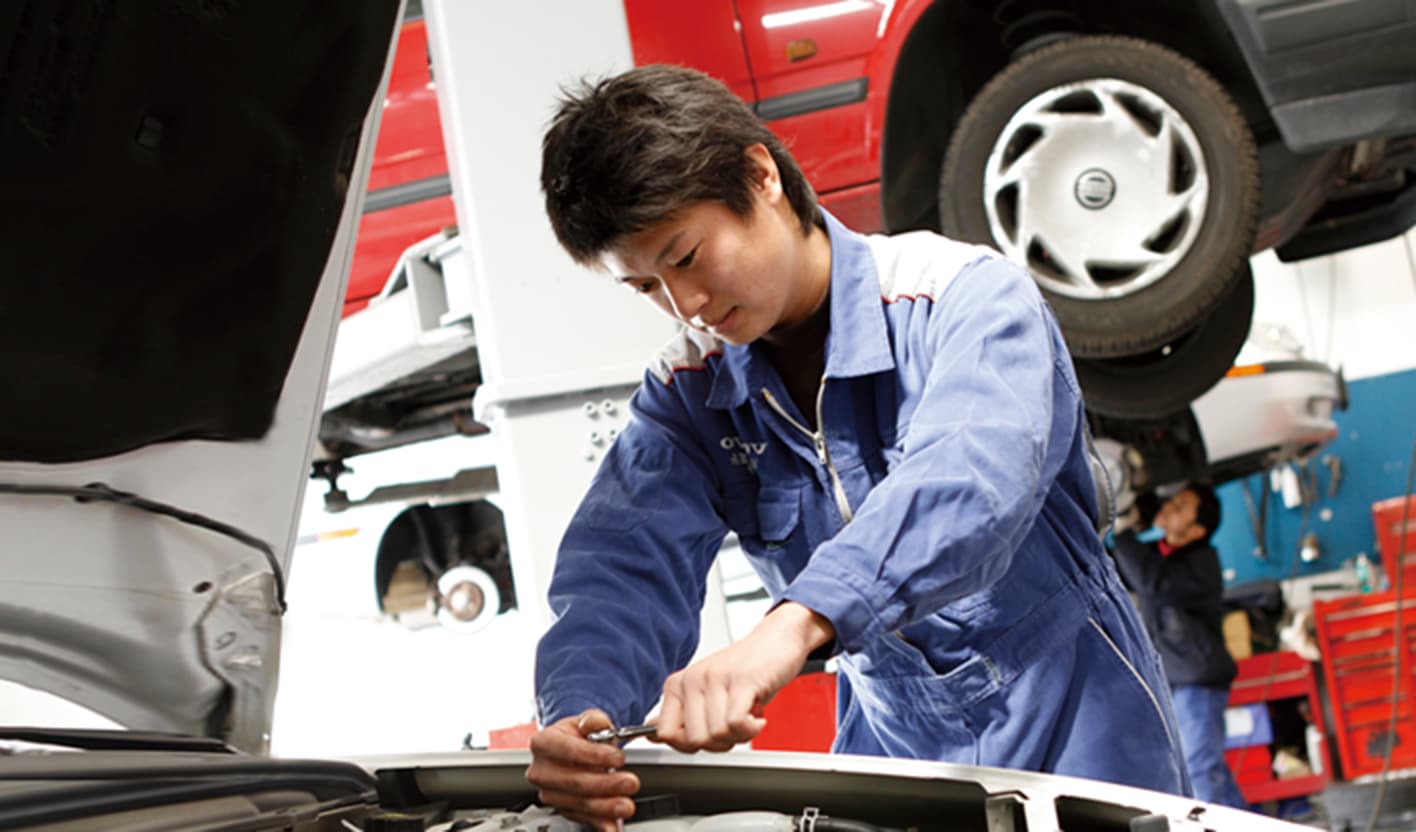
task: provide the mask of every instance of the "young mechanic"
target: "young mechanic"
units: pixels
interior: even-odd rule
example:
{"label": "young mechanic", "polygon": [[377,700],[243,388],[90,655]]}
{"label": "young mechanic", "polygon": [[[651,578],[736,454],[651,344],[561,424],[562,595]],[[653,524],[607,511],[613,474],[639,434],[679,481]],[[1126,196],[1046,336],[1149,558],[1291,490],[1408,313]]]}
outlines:
{"label": "young mechanic", "polygon": [[[1060,332],[1029,275],[991,251],[921,232],[888,237],[856,235],[819,207],[796,162],[746,105],[718,82],[690,69],[650,65],[583,88],[564,99],[544,139],[542,181],[551,226],[573,260],[605,271],[685,326],[653,363],[632,402],[632,421],[609,451],[562,542],[548,600],[556,618],[537,649],[537,690],[542,722],[527,775],[545,803],[603,829],[631,814],[638,783],[619,749],[586,741],[592,730],[642,721],[662,695],[657,740],[682,751],[723,750],[753,738],[765,724],[753,711],[795,676],[809,656],[840,656],[837,751],[1056,772],[1180,793],[1189,792],[1159,662],[1094,530],[1097,512],[1080,395]],[[691,665],[708,570],[727,531],[733,531],[777,604],[746,638]]]}
{"label": "young mechanic", "polygon": [[1230,686],[1238,671],[1223,637],[1223,583],[1220,559],[1210,541],[1221,520],[1221,506],[1211,486],[1193,482],[1170,497],[1155,515],[1154,526],[1163,536],[1157,541],[1143,541],[1134,528],[1140,518],[1130,517],[1114,540],[1113,550],[1121,576],[1136,595],[1144,623],[1159,653],[1171,691],[1187,769],[1197,797],[1205,801],[1247,809],[1247,805],[1224,758],[1225,720]]}

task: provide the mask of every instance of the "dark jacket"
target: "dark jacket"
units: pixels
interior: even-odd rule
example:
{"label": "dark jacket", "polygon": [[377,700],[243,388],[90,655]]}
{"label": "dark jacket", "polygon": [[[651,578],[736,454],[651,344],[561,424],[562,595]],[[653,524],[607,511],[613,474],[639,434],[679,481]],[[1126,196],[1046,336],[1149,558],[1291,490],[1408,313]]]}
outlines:
{"label": "dark jacket", "polygon": [[1115,536],[1112,550],[1123,581],[1136,596],[1144,624],[1162,660],[1170,684],[1227,688],[1237,673],[1236,666],[1226,647],[1221,622],[1225,612],[1222,604],[1223,583],[1217,551],[1206,541],[1195,542],[1163,557],[1156,545],[1139,541],[1135,533],[1128,530]]}

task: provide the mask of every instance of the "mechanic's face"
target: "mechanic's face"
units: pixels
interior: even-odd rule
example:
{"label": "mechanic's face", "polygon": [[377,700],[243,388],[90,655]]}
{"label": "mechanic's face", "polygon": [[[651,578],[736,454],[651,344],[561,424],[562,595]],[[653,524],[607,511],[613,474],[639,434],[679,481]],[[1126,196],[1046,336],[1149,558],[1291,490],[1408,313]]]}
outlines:
{"label": "mechanic's face", "polygon": [[640,232],[628,236],[601,258],[600,265],[621,283],[632,288],[665,313],[687,325],[737,345],[747,344],[780,327],[790,327],[806,319],[822,300],[829,280],[829,247],[819,229],[812,232],[815,239],[803,236],[797,217],[783,193],[777,167],[764,147],[755,145],[747,151],[759,170],[752,186],[752,211],[744,218],[717,201],[699,202]]}
{"label": "mechanic's face", "polygon": [[1205,529],[1195,521],[1199,500],[1195,493],[1187,489],[1179,492],[1164,503],[1155,518],[1155,526],[1165,533],[1167,541],[1175,545],[1182,545],[1204,536]]}

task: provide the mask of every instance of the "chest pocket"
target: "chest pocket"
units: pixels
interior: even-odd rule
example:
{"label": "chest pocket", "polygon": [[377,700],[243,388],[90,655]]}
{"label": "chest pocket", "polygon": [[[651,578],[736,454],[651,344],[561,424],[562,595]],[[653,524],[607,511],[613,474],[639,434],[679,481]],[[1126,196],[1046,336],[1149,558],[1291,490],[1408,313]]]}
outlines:
{"label": "chest pocket", "polygon": [[748,497],[733,497],[725,501],[725,518],[730,528],[752,549],[774,550],[781,548],[791,543],[800,525],[801,495],[798,488],[760,487],[755,500]]}
{"label": "chest pocket", "polygon": [[776,549],[787,545],[800,524],[800,514],[801,496],[799,490],[789,488],[765,487],[760,490],[757,506],[757,516],[759,533],[765,548]]}

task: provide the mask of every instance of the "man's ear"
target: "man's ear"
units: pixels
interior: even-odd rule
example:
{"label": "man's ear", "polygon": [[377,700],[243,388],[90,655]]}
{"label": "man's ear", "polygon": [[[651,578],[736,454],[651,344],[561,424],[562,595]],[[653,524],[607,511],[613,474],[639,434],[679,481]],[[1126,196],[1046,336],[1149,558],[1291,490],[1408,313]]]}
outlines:
{"label": "man's ear", "polygon": [[780,173],[775,160],[764,144],[760,143],[754,143],[746,148],[744,152],[753,168],[752,179],[754,186],[766,192],[768,196],[781,193],[781,182]]}

